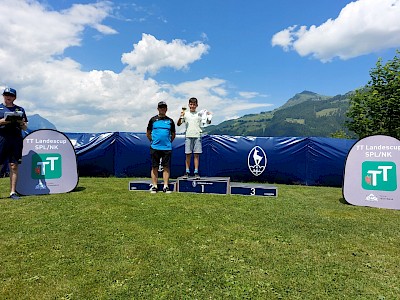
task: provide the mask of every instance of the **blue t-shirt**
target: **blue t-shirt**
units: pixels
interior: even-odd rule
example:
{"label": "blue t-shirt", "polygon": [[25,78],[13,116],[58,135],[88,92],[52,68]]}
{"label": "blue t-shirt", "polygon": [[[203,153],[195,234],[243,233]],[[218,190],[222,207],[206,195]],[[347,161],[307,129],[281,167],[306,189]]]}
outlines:
{"label": "blue t-shirt", "polygon": [[151,143],[151,148],[158,150],[172,150],[172,146],[171,137],[174,132],[175,134],[175,125],[174,121],[170,118],[166,116],[162,117],[157,115],[152,117],[149,122],[147,128],[148,131],[151,131],[152,142]]}
{"label": "blue t-shirt", "polygon": [[[3,136],[22,136],[21,130],[18,123],[14,122],[9,124],[0,126],[0,135]],[[0,119],[4,118],[4,114],[7,112],[13,112],[20,111],[23,113],[23,117],[25,122],[28,122],[27,117],[25,111],[22,107],[15,105],[12,107],[6,107],[2,102],[0,105]]]}

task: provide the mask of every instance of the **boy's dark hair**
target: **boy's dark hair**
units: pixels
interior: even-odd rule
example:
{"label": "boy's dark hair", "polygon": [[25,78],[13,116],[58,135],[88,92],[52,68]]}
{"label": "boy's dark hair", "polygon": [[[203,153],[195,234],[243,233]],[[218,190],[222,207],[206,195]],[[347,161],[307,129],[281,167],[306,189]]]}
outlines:
{"label": "boy's dark hair", "polygon": [[189,103],[196,103],[194,104],[198,105],[198,101],[197,98],[193,97],[189,99]]}

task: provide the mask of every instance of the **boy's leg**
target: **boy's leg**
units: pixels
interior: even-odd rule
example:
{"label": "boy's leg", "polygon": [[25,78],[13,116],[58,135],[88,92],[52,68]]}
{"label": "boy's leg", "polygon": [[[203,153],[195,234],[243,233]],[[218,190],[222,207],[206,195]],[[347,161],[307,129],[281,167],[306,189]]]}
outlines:
{"label": "boy's leg", "polygon": [[188,172],[189,174],[191,159],[191,153],[187,154],[186,155],[186,162],[185,160],[186,172]]}
{"label": "boy's leg", "polygon": [[198,180],[200,179],[199,170],[199,158],[200,154],[198,153],[194,153],[194,164],[195,168],[194,173],[194,179]]}
{"label": "boy's leg", "polygon": [[187,176],[190,172],[191,154],[193,150],[193,142],[192,144],[193,139],[191,138],[185,138],[185,168],[186,168],[185,172],[185,176]]}
{"label": "boy's leg", "polygon": [[158,151],[151,148],[150,150],[151,162],[152,166],[151,171],[151,178],[152,184],[153,186],[157,186],[158,180],[158,170],[159,166],[158,166],[160,159],[159,153]]}
{"label": "boy's leg", "polygon": [[16,192],[16,186],[18,175],[18,164],[16,163],[11,163],[9,164],[10,172],[10,194],[12,194]]}
{"label": "boy's leg", "polygon": [[194,139],[193,154],[194,152],[194,166],[195,170],[194,171],[196,180],[197,179],[199,179],[199,159],[200,155],[202,152],[202,146],[201,137]]}
{"label": "boy's leg", "polygon": [[153,186],[157,186],[158,178],[158,167],[152,167],[151,172],[151,178]]}
{"label": "boy's leg", "polygon": [[198,173],[199,167],[199,160],[200,154],[198,153],[194,153],[194,165],[195,171],[197,171]]}
{"label": "boy's leg", "polygon": [[163,166],[163,175],[164,187],[167,186],[168,186],[170,174],[170,171],[169,166]]}
{"label": "boy's leg", "polygon": [[166,193],[171,193],[171,191],[169,188],[170,169],[171,161],[171,157],[172,151],[165,151],[163,154],[163,183],[164,181],[163,192]]}

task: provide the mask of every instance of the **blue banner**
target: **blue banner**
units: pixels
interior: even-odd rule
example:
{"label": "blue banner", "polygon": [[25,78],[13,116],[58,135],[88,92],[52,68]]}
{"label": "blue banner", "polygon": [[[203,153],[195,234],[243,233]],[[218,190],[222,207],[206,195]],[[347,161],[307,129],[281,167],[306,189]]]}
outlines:
{"label": "blue banner", "polygon": [[[234,181],[313,185],[330,186],[342,186],[344,167],[347,154],[357,140],[310,137],[249,137],[214,135],[205,135],[202,140],[203,152],[200,157],[200,176],[215,177],[229,177]],[[65,133],[74,145],[78,162],[79,176],[150,177],[150,144],[145,133],[117,132],[110,132],[106,133]],[[173,143],[171,167],[171,178],[176,178],[183,175],[185,171],[184,135],[178,135]]]}

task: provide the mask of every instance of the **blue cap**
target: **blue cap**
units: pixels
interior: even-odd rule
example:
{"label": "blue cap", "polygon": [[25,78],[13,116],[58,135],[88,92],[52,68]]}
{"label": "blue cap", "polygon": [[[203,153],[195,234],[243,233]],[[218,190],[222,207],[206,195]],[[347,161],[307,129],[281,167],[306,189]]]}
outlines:
{"label": "blue cap", "polygon": [[17,95],[17,93],[15,89],[7,87],[7,88],[4,89],[3,94],[3,95],[8,94],[10,94],[16,97]]}
{"label": "blue cap", "polygon": [[161,101],[158,103],[158,107],[167,107],[167,103],[165,101]]}

